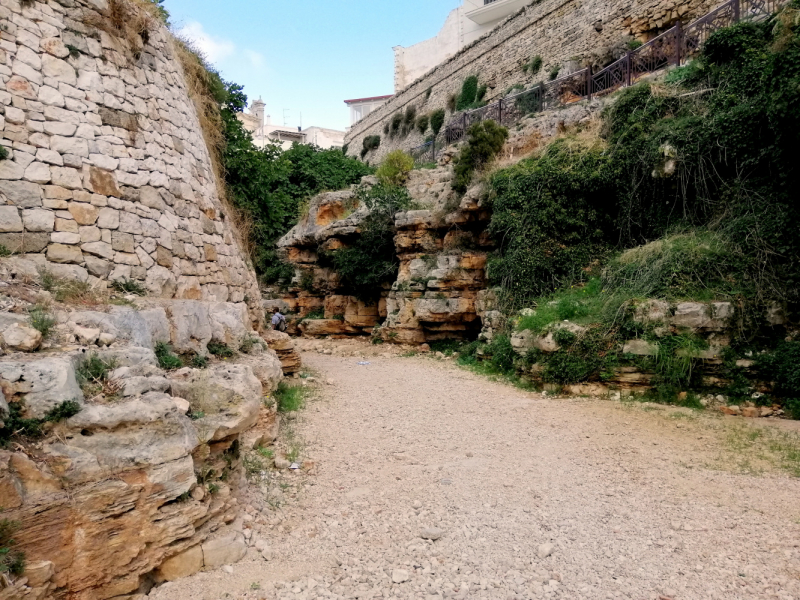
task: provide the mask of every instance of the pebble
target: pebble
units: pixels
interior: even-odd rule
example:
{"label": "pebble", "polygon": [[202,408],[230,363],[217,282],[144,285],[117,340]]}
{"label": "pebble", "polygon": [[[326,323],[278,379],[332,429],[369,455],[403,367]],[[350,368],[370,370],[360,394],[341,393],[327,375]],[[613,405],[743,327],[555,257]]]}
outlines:
{"label": "pebble", "polygon": [[548,558],[553,552],[555,546],[551,543],[544,543],[539,546],[537,554],[540,559]]}
{"label": "pebble", "polygon": [[408,581],[409,577],[409,571],[402,569],[396,569],[392,571],[392,582],[399,584]]}
{"label": "pebble", "polygon": [[421,530],[420,536],[424,539],[433,540],[437,540],[441,538],[444,532],[440,529],[435,527],[426,528]]}

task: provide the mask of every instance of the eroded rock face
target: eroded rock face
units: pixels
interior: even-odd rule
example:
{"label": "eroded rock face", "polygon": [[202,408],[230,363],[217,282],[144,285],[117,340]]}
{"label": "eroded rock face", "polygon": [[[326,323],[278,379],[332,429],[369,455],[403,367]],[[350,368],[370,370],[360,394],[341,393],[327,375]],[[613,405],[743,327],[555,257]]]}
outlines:
{"label": "eroded rock face", "polygon": [[418,208],[397,214],[395,220],[395,245],[400,264],[398,276],[391,289],[376,289],[374,300],[366,303],[348,293],[333,270],[319,264],[319,250],[334,251],[349,246],[358,234],[361,221],[368,212],[359,206],[352,215],[343,209],[353,200],[353,192],[322,194],[311,201],[309,216],[279,242],[286,259],[298,268],[289,293],[269,301],[298,314],[302,321],[292,332],[311,337],[342,336],[375,334],[390,342],[419,344],[440,339],[474,337],[481,327],[476,310],[477,295],[486,285],[486,255],[492,245],[485,231],[490,215],[483,205],[484,189],[478,186],[459,199],[451,189],[452,167],[445,166],[437,169],[411,171],[406,187]]}

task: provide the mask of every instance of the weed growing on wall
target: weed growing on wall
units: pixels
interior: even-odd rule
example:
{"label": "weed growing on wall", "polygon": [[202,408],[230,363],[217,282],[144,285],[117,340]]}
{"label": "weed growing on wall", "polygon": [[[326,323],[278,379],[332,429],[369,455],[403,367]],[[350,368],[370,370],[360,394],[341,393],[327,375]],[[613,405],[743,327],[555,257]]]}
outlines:
{"label": "weed growing on wall", "polygon": [[363,160],[367,153],[380,147],[381,139],[379,135],[371,135],[365,137],[362,142],[362,150],[360,155]]}
{"label": "weed growing on wall", "polygon": [[454,109],[458,111],[468,110],[480,107],[486,105],[483,101],[488,89],[485,85],[479,87],[479,81],[477,76],[469,76],[463,82],[461,90],[456,99]]}
{"label": "weed growing on wall", "polygon": [[417,131],[423,136],[428,129],[430,121],[430,117],[427,115],[422,115],[417,119],[416,123]]}
{"label": "weed growing on wall", "polygon": [[430,127],[433,133],[434,137],[438,135],[444,123],[446,115],[444,109],[438,109],[431,114],[430,121]]}

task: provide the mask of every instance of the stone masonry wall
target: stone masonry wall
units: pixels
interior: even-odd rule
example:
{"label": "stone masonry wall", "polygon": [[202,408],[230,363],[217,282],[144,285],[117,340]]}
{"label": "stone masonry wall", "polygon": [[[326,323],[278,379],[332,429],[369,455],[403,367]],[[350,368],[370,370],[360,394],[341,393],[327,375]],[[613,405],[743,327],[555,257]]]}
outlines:
{"label": "stone masonry wall", "polygon": [[201,127],[168,31],[156,22],[149,30],[140,52],[92,24],[107,20],[108,0],[0,0],[0,141],[10,156],[0,162],[0,245],[39,262],[56,275],[92,281],[127,279],[139,280],[152,295],[168,298],[239,302],[245,300],[257,309],[259,295],[254,271],[245,263],[217,191],[217,183]]}
{"label": "stone masonry wall", "polygon": [[[502,22],[497,28],[440,65],[396,95],[388,102],[353,126],[346,137],[350,154],[356,156],[361,152],[363,139],[371,135],[381,135],[381,147],[367,155],[366,160],[375,163],[392,150],[399,148],[408,150],[424,143],[424,137],[415,130],[407,136],[391,138],[384,134],[384,127],[395,113],[404,112],[410,106],[416,107],[418,116],[447,106],[448,99],[459,91],[465,78],[477,74],[481,84],[488,85],[487,102],[497,101],[508,88],[516,84],[530,85],[545,78],[552,67],[560,66],[562,75],[574,70],[585,61],[599,61],[603,64],[625,40],[634,37],[646,41],[678,20],[689,22],[721,4],[721,0],[540,0]],[[535,77],[524,73],[521,67],[537,55],[543,57],[544,65]]]}

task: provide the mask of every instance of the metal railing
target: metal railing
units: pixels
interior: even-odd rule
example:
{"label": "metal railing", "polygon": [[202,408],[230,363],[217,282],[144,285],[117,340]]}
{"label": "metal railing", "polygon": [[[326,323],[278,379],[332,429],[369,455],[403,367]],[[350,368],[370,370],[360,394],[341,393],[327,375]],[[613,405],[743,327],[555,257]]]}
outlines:
{"label": "metal railing", "polygon": [[[549,82],[542,83],[528,90],[503,98],[497,102],[480,108],[460,113],[452,117],[445,130],[445,139],[448,144],[462,139],[472,124],[489,119],[503,125],[513,125],[524,116],[596,96],[608,94],[622,87],[629,86],[643,76],[672,65],[678,65],[699,52],[711,33],[745,19],[754,20],[766,19],[789,1],[787,0],[730,0],[684,28],[679,22],[673,27],[596,73],[589,67]],[[429,149],[427,144],[414,149],[412,153],[424,148],[435,156],[436,147]]]}

